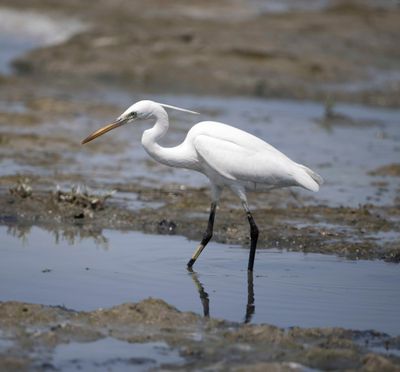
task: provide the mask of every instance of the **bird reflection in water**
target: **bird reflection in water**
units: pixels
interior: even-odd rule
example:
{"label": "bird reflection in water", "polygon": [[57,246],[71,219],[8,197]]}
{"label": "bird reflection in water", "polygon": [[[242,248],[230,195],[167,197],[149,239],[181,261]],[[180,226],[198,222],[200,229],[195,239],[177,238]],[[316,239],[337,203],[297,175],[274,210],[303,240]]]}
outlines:
{"label": "bird reflection in water", "polygon": [[203,308],[203,313],[204,317],[209,317],[209,297],[207,292],[205,291],[203,286],[201,282],[199,281],[198,276],[196,272],[194,272],[192,268],[188,268],[188,270],[197,288]]}
{"label": "bird reflection in water", "polygon": [[[255,312],[255,301],[253,279],[253,272],[248,270],[247,276],[248,280],[247,285],[248,290],[247,293],[247,301],[245,314],[244,319],[244,323],[250,323]],[[191,268],[187,268],[198,291],[200,299],[202,304],[203,310],[203,315],[208,318],[210,316],[209,295],[205,290],[203,285],[200,281],[196,272]]]}

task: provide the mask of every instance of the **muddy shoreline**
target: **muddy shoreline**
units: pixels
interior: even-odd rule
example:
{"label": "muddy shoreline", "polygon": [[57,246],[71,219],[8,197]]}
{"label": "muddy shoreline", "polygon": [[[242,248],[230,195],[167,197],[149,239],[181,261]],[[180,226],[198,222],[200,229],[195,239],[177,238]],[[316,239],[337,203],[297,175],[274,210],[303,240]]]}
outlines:
{"label": "muddy shoreline", "polygon": [[[82,199],[69,190],[65,192],[70,198],[60,198],[56,191],[34,191],[28,195],[14,187],[13,193],[0,193],[1,223],[16,227],[38,225],[48,230],[67,231],[79,236],[102,234],[101,229],[135,230],[153,234],[182,235],[194,240],[201,240],[208,218],[209,193],[207,189],[180,188],[172,185],[165,189],[145,189],[131,184],[129,188],[130,192],[135,192],[145,206],[137,210],[128,210],[118,198],[112,197],[100,204],[91,204],[90,199]],[[400,233],[398,222],[400,216],[399,209],[395,206],[385,206],[363,205],[358,208],[340,207],[335,208],[322,205],[310,206],[302,206],[294,199],[288,205],[254,209],[254,216],[260,227],[259,249],[274,248],[296,251],[333,254],[352,259],[382,259],[389,262],[400,262],[400,247],[398,241],[386,241],[377,235],[387,232]],[[235,203],[235,196],[227,193],[218,208],[213,240],[222,243],[249,245],[248,227],[241,208],[228,208]],[[144,207],[156,202],[164,203],[160,208]],[[95,194],[90,198],[97,200],[101,197]],[[287,196],[283,191],[281,199],[286,200]],[[257,201],[262,205],[263,199],[258,197]]]}
{"label": "muddy shoreline", "polygon": [[[13,343],[7,347],[7,354],[0,358],[0,367],[5,370],[54,370],[60,367],[51,356],[60,345],[79,342],[82,346],[107,338],[111,338],[130,343],[147,343],[161,340],[167,344],[169,349],[177,350],[181,358],[180,362],[158,366],[165,370],[186,370],[194,368],[210,368],[218,370],[253,371],[267,370],[282,371],[301,370],[304,366],[320,369],[346,369],[392,371],[398,370],[399,357],[394,355],[399,352],[399,339],[375,332],[359,332],[337,328],[328,329],[306,329],[294,328],[286,331],[269,325],[243,325],[212,319],[206,319],[192,313],[182,313],[161,300],[150,299],[137,303],[128,303],[108,309],[101,309],[91,312],[77,312],[58,307],[51,307],[15,302],[0,302],[0,326],[4,337]],[[132,358],[120,361],[125,367],[139,365],[147,362]],[[72,365],[84,365],[78,356]],[[382,356],[373,351],[374,350],[386,350]],[[107,362],[96,367],[107,368]]]}
{"label": "muddy shoreline", "polygon": [[[329,1],[327,6],[271,12],[261,9],[259,2],[225,0],[220,2],[170,1],[167,8],[160,0],[137,3],[125,0],[114,2],[100,0],[94,7],[77,0],[56,3],[50,0],[1,0],[1,6],[25,14],[25,22],[39,13],[65,26],[71,19],[83,26],[64,42],[28,50],[12,62],[12,73],[0,75],[0,225],[9,227],[5,233],[24,239],[33,225],[75,241],[85,237],[101,242],[105,229],[132,230],[161,235],[180,235],[200,241],[208,218],[209,190],[198,179],[178,174],[145,158],[137,135],[120,133],[82,148],[79,140],[107,120],[112,119],[135,100],[154,96],[203,113],[204,117],[236,124],[251,123],[249,130],[293,154],[327,178],[325,198],[287,189],[250,196],[251,207],[260,228],[259,248],[330,254],[351,259],[383,260],[396,264],[400,262],[400,193],[396,111],[400,106],[400,82],[398,37],[400,9],[389,2]],[[181,312],[161,300],[152,299],[89,312],[5,300],[0,303],[0,370],[19,371],[107,368],[113,367],[173,370],[201,369],[247,371],[289,371],[307,368],[344,370],[400,371],[400,340],[383,333],[332,328],[297,328],[283,329],[270,325],[245,325]],[[226,191],[217,212],[213,241],[249,246],[248,223],[235,197]],[[62,362],[56,359],[63,347],[78,345],[82,350],[101,341],[110,346],[119,341],[133,348],[146,345],[154,358],[126,358],[116,352],[99,364],[83,357]],[[171,114],[174,123],[166,145],[176,145],[193,121]],[[302,106],[289,101],[268,106],[269,99],[298,99]],[[338,101],[365,105],[337,109]],[[77,189],[72,185],[88,185],[93,191]],[[320,108],[312,107],[308,99],[318,102]],[[333,140],[342,145],[340,149],[330,145]],[[44,268],[40,274],[47,275],[52,270]],[[253,306],[249,293],[248,312]],[[171,363],[162,358],[171,354]]]}
{"label": "muddy shoreline", "polygon": [[[196,368],[228,369],[253,371],[266,370],[283,371],[300,369],[304,366],[322,369],[349,369],[392,371],[397,370],[399,361],[394,355],[390,355],[391,350],[399,350],[399,339],[372,332],[357,332],[335,328],[331,329],[310,329],[306,330],[295,328],[287,331],[268,325],[256,326],[235,324],[213,319],[205,319],[191,313],[182,313],[160,300],[149,299],[136,304],[125,304],[109,309],[101,309],[91,312],[76,312],[58,307],[51,307],[14,302],[0,303],[0,327],[12,344],[8,349],[7,355],[0,359],[0,366],[5,370],[28,370],[58,369],[49,355],[56,347],[67,342],[71,343],[78,342],[88,343],[109,337],[129,343],[146,343],[156,340],[162,340],[172,349],[178,350],[182,360],[176,364],[165,365],[163,370],[186,370]],[[384,357],[369,350],[369,348],[380,348],[388,350]],[[125,366],[134,366],[144,362],[139,360],[123,360]],[[106,367],[106,363],[97,367]],[[74,362],[79,366],[79,359]]]}

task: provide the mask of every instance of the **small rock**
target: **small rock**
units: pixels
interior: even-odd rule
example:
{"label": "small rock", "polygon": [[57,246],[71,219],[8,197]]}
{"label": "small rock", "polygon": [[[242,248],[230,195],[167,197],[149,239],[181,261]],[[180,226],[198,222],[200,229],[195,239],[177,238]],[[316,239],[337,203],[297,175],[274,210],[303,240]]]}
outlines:
{"label": "small rock", "polygon": [[167,234],[172,235],[176,233],[176,229],[177,225],[172,221],[168,221],[170,220],[163,219],[163,220],[159,222],[157,230],[159,234]]}

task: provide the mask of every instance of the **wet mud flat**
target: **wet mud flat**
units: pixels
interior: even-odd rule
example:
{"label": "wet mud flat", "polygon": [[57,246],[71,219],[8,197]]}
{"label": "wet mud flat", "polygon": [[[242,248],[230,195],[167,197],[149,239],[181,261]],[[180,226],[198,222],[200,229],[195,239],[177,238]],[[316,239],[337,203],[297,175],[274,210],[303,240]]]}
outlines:
{"label": "wet mud flat", "polygon": [[[360,259],[388,261],[381,265],[397,265],[400,259],[399,106],[398,8],[389,2],[313,2],[295,9],[277,2],[221,2],[217,4],[171,1],[167,12],[158,0],[148,2],[148,9],[128,1],[113,3],[102,1],[92,8],[79,1],[62,2],[3,0],[8,21],[13,17],[26,26],[33,19],[63,40],[23,38],[16,51],[13,33],[0,58],[0,225],[2,242],[12,237],[30,243],[36,233],[54,235],[56,241],[68,241],[71,250],[83,250],[88,240],[105,251],[110,228],[114,233],[140,231],[162,239],[162,244],[171,244],[170,235],[182,235],[193,240],[186,251],[173,259],[186,261],[203,232],[208,216],[209,194],[204,177],[163,167],[148,159],[140,145],[141,125],[103,138],[84,148],[79,145],[81,139],[106,121],[114,118],[135,100],[147,98],[200,111],[208,119],[230,123],[269,141],[288,155],[321,173],[326,181],[318,195],[286,190],[249,196],[260,231],[258,266],[270,274],[255,273],[253,294],[244,274],[248,242],[248,225],[235,197],[226,192],[217,212],[214,241],[239,246],[229,252],[210,246],[199,261],[199,281],[193,274],[176,275],[177,262],[171,263],[167,245],[163,256],[180,287],[188,277],[195,282],[196,308],[186,307],[158,294],[180,310],[160,300],[146,300],[127,289],[127,299],[112,302],[113,288],[127,288],[133,279],[129,270],[120,273],[120,266],[134,261],[133,252],[118,262],[119,267],[96,272],[96,252],[85,258],[91,262],[79,268],[78,278],[95,286],[96,275],[112,287],[105,295],[108,302],[85,307],[85,301],[62,307],[69,276],[66,266],[27,260],[36,255],[41,258],[58,245],[43,238],[43,250],[24,252],[8,247],[10,263],[0,283],[14,280],[13,288],[4,288],[0,304],[0,369],[4,370],[153,369],[184,370],[198,368],[249,370],[354,369],[391,371],[399,369],[399,340],[388,298],[398,298],[394,289],[374,287],[383,296],[370,327],[339,324],[342,328],[332,328],[320,310],[322,328],[299,321],[274,325],[247,325],[199,316],[202,311],[228,319],[226,313],[217,311],[221,288],[216,288],[215,283],[237,283],[231,297],[236,301],[240,284],[248,285],[244,307],[247,321],[275,324],[261,298],[268,287],[266,281],[273,278],[272,267],[261,266],[280,251],[288,259],[290,251],[309,253],[308,271],[323,265],[309,252],[328,254],[351,259],[357,274]],[[180,142],[196,118],[171,114],[171,128],[163,144],[171,147]],[[25,292],[31,282],[18,275],[23,260],[38,263],[32,272],[43,290],[56,297],[39,297],[39,290]],[[274,282],[279,288],[298,279],[290,267],[276,265],[286,276]],[[372,279],[389,280],[394,266],[384,266],[381,277],[373,271],[375,261],[371,261]],[[318,291],[341,293],[341,288],[323,284]],[[319,102],[275,100],[280,98],[314,99]],[[383,108],[344,104],[340,101],[377,105]],[[225,94],[199,96],[179,95],[175,93]],[[138,266],[137,272],[155,262],[150,260]],[[371,288],[355,288],[368,297]],[[64,248],[65,263],[74,255]],[[124,244],[122,240],[109,247],[113,251]],[[365,315],[358,303],[353,312]]]}
{"label": "wet mud flat", "polygon": [[[64,308],[13,302],[0,302],[0,324],[2,335],[0,366],[4,370],[50,370],[62,368],[72,369],[87,368],[94,370],[108,368],[137,368],[142,371],[157,367],[166,370],[185,370],[195,368],[221,370],[231,369],[239,371],[275,370],[279,371],[302,370],[305,366],[320,369],[356,369],[368,371],[394,371],[399,369],[399,339],[373,332],[358,332],[340,329],[306,329],[294,328],[286,331],[269,325],[241,325],[213,319],[205,319],[192,313],[182,313],[160,300],[149,299],[138,303],[129,303],[110,308],[87,312],[76,312]],[[107,348],[116,351],[114,357],[104,361],[100,355],[107,352]],[[135,349],[147,350],[146,357],[135,356]],[[97,355],[91,352],[91,346],[97,346]],[[123,353],[125,348],[131,351],[127,354]],[[374,349],[383,353],[377,354]]]}
{"label": "wet mud flat", "polygon": [[[245,95],[263,97],[345,101],[395,107],[399,105],[399,57],[397,43],[399,8],[394,1],[315,1],[299,5],[272,1],[228,1],[199,3],[195,1],[170,1],[167,8],[161,0],[146,1],[146,6],[128,1],[113,3],[101,0],[95,8],[76,1],[59,4],[50,1],[32,0],[3,0],[1,5],[23,12],[45,14],[61,23],[60,16],[68,18],[81,25],[73,36],[61,44],[38,49],[14,59],[13,67],[21,79],[36,85],[56,84],[57,81],[80,88],[83,81],[88,86],[90,82],[106,86],[117,86],[144,92],[161,92]],[[20,80],[13,75],[1,81],[3,86],[11,87]]]}

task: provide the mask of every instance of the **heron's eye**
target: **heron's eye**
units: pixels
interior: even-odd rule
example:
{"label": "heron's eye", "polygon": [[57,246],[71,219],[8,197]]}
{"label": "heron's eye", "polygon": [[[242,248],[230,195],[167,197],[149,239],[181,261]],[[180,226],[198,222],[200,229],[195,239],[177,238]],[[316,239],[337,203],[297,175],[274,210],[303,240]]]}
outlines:
{"label": "heron's eye", "polygon": [[132,112],[129,114],[130,118],[136,118],[137,116],[137,112]]}

